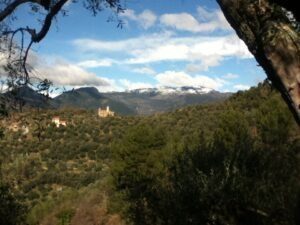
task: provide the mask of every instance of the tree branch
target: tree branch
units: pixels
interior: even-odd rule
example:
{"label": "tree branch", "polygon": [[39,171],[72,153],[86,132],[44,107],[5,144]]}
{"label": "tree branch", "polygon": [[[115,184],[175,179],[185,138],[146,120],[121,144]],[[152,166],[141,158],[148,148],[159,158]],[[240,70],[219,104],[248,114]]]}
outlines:
{"label": "tree branch", "polygon": [[11,14],[12,14],[17,7],[25,3],[36,3],[43,6],[43,0],[16,0],[10,4],[1,12],[0,13],[0,22],[1,22]]}
{"label": "tree branch", "polygon": [[45,37],[49,30],[51,26],[52,22],[53,19],[62,8],[64,5],[68,0],[60,0],[52,7],[51,7],[50,11],[45,18],[44,24],[38,34],[37,32],[36,34],[35,30],[31,30],[31,33],[32,41],[36,43],[39,42]]}

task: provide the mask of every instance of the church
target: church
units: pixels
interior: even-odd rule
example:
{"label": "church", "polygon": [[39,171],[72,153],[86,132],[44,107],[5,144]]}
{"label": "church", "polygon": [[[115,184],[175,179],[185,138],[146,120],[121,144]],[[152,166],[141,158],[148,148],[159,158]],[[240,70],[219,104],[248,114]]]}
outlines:
{"label": "church", "polygon": [[105,118],[106,117],[113,117],[115,114],[115,112],[111,111],[110,110],[109,106],[107,106],[106,109],[103,109],[99,108],[98,111],[98,116],[101,117]]}

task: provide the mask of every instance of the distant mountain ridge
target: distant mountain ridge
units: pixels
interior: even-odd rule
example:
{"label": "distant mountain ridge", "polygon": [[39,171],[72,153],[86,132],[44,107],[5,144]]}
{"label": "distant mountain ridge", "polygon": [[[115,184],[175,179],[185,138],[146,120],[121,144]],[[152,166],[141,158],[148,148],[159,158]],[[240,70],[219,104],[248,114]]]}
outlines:
{"label": "distant mountain ridge", "polygon": [[[222,101],[228,98],[233,93],[223,93],[203,87],[196,87],[184,86],[182,87],[171,87],[149,88],[137,89],[124,92],[107,92],[109,93],[100,92],[94,87],[84,87],[67,91],[52,99],[46,97],[27,87],[23,87],[16,95],[22,98],[26,103],[26,104],[32,107],[49,108],[64,108],[69,107],[73,108],[96,109],[102,107],[110,106],[111,110],[121,115],[148,115],[156,113],[165,112],[191,105],[195,105],[218,102]],[[7,93],[4,95],[12,97],[12,93]]]}
{"label": "distant mountain ridge", "polygon": [[103,107],[110,106],[110,108],[119,114],[124,115],[131,115],[136,114],[136,112],[128,107],[127,105],[122,102],[112,99],[106,96],[101,93],[94,87],[82,87],[84,88],[80,88],[62,93],[62,94],[54,98],[53,100],[55,103],[59,108],[68,107],[78,108],[91,109],[98,109],[99,107]]}
{"label": "distant mountain ridge", "polygon": [[152,114],[160,112],[165,112],[180,108],[191,105],[195,105],[218,102],[222,101],[226,99],[232,95],[232,93],[222,93],[217,91],[202,87],[192,87],[185,86],[181,87],[172,87],[150,88],[137,89],[125,92],[120,92],[102,93],[103,95],[108,97],[117,101],[121,101],[139,114],[146,115]]}
{"label": "distant mountain ridge", "polygon": [[15,109],[16,105],[21,105],[26,108],[28,107],[39,108],[56,108],[55,104],[51,98],[45,96],[45,95],[41,94],[27,86],[23,86],[18,88],[13,91],[10,91],[0,95],[3,96],[9,106],[8,105],[9,109],[11,107]]}
{"label": "distant mountain ridge", "polygon": [[126,92],[135,93],[158,93],[163,95],[174,94],[178,95],[193,94],[206,94],[212,91],[213,91],[213,89],[204,87],[195,87],[189,86],[173,87],[163,86],[165,87],[153,88],[146,88],[136,89],[128,91]]}

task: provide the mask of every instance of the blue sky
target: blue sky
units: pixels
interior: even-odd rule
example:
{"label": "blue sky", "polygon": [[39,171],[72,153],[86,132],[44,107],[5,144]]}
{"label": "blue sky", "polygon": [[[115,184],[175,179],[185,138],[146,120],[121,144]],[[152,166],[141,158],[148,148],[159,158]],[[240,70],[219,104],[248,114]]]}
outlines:
{"label": "blue sky", "polygon": [[[106,22],[113,14],[107,10],[94,17],[79,3],[75,4],[71,3],[64,8],[69,11],[67,17],[59,16],[46,37],[40,44],[34,46],[29,61],[34,65],[39,76],[49,78],[58,86],[69,88],[87,86],[95,86],[101,91],[120,91],[139,88],[167,86],[202,86],[221,91],[235,91],[248,88],[265,79],[265,74],[248,51],[245,45],[238,38],[225,19],[216,2],[211,0],[126,0],[126,11],[118,16],[124,23],[123,29],[118,28],[116,21]],[[32,22],[34,17],[28,14],[25,7],[17,11],[18,20],[16,25],[27,24],[39,25]]]}

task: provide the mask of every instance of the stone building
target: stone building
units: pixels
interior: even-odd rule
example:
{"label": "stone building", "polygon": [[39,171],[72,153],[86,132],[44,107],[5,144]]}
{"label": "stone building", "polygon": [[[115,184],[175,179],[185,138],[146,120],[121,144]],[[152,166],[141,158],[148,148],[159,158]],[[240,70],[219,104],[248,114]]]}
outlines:
{"label": "stone building", "polygon": [[115,112],[111,111],[110,110],[109,106],[107,106],[106,109],[103,109],[99,108],[98,111],[98,116],[103,118],[108,117],[113,117],[115,114]]}

